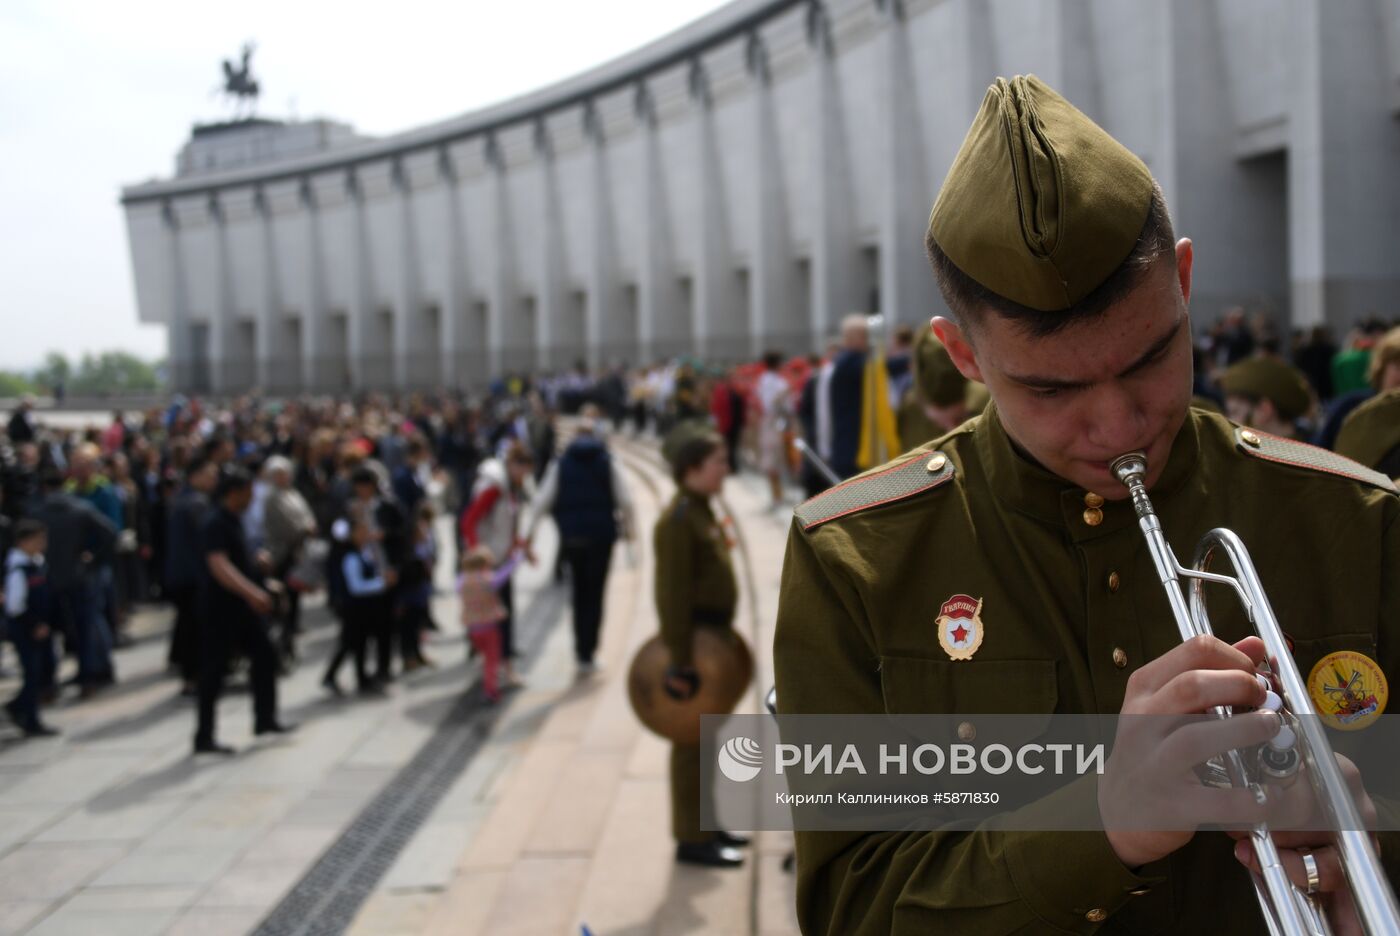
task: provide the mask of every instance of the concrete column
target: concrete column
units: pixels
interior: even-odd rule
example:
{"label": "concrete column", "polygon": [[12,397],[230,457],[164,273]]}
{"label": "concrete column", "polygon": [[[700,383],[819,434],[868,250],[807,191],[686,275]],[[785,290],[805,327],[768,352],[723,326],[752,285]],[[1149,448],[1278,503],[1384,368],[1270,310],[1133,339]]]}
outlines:
{"label": "concrete column", "polygon": [[671,233],[668,215],[663,163],[659,151],[654,103],[646,84],[643,80],[636,87],[634,109],[639,125],[642,158],[639,239],[637,246],[638,266],[638,330],[639,354],[643,362],[649,362],[659,355],[669,354],[682,343],[691,340],[691,334],[676,298]]}
{"label": "concrete column", "polygon": [[190,328],[188,298],[179,241],[180,233],[178,217],[171,202],[167,200],[161,203],[162,232],[165,242],[169,297],[168,316],[169,378],[171,386],[178,391],[193,390],[194,366]]}
{"label": "concrete column", "polygon": [[514,257],[515,244],[505,163],[495,136],[487,135],[485,142],[485,156],[489,167],[492,211],[492,240],[494,252],[489,289],[488,332],[486,339],[488,353],[487,357],[489,374],[481,375],[483,383],[503,371],[505,349],[522,334]]}
{"label": "concrete column", "polygon": [[[1239,160],[1236,150],[1243,129],[1232,105],[1223,30],[1219,17],[1219,0],[1179,0],[1154,14],[1155,26],[1161,30],[1160,50],[1165,71],[1161,122],[1153,148],[1155,174],[1166,196],[1177,235],[1193,239],[1196,251],[1191,304],[1197,328],[1203,328],[1229,306],[1268,300],[1281,311],[1287,304],[1287,206],[1284,194],[1282,159]],[[1274,325],[1284,327],[1287,321],[1280,315]]]}
{"label": "concrete column", "polygon": [[777,132],[766,48],[760,35],[755,31],[747,39],[746,60],[751,83],[752,121],[750,131],[752,145],[751,168],[755,175],[756,191],[751,204],[753,239],[748,285],[751,320],[748,324],[750,356],[757,357],[770,345],[792,352],[802,350],[805,343],[804,328],[793,309],[790,283],[794,272],[782,172],[776,136]]}
{"label": "concrete column", "polygon": [[229,275],[227,232],[224,210],[216,195],[210,194],[207,204],[208,220],[213,228],[211,270],[213,285],[209,330],[210,390],[220,394],[243,389],[230,386],[236,369],[232,353],[238,344],[234,335],[232,290]]}
{"label": "concrete column", "polygon": [[812,207],[811,257],[809,267],[811,305],[808,313],[812,350],[819,350],[824,338],[834,333],[842,316],[860,307],[864,297],[857,295],[855,270],[859,257],[851,224],[852,200],[845,124],[841,97],[833,63],[829,16],[823,3],[814,3],[808,10],[809,79],[811,83],[812,118],[815,174]]}
{"label": "concrete column", "polygon": [[1092,19],[1091,0],[1054,0],[1054,10],[1051,22],[1053,31],[1052,42],[1055,51],[1053,73],[1045,79],[1079,109],[1095,120],[1103,121],[1098,70],[1098,57]]}
{"label": "concrete column", "polygon": [[739,320],[737,296],[734,281],[724,188],[717,146],[708,80],[702,64],[696,58],[690,66],[690,94],[695,110],[696,141],[693,152],[699,163],[700,181],[697,250],[693,286],[694,303],[693,332],[694,352],[703,358],[729,359],[742,355],[747,349],[747,324]]}
{"label": "concrete column", "polygon": [[880,310],[885,317],[887,332],[900,322],[926,322],[938,296],[922,245],[931,201],[928,177],[923,164],[922,119],[913,96],[915,77],[910,62],[910,53],[902,0],[882,0],[880,5],[884,21],[878,39],[880,129],[877,142],[882,168],[879,180],[879,232]]}
{"label": "concrete column", "polygon": [[937,94],[925,96],[923,100],[929,125],[946,129],[927,140],[928,167],[922,180],[913,191],[925,193],[922,197],[911,197],[908,207],[919,211],[914,235],[919,255],[917,266],[926,291],[927,308],[911,309],[906,321],[917,326],[925,324],[932,314],[950,314],[940,295],[923,247],[930,209],[962,143],[966,130],[978,112],[988,84],[995,77],[996,47],[987,0],[955,0],[949,7],[949,29],[956,32],[958,55],[947,63],[945,84],[941,85]]}
{"label": "concrete column", "polygon": [[584,330],[566,293],[564,277],[565,262],[559,192],[552,140],[542,117],[534,125],[534,152],[539,163],[538,250],[536,254],[534,360],[528,364],[534,367],[554,367],[564,364],[567,356],[582,350]]}
{"label": "concrete column", "polygon": [[440,317],[440,383],[445,387],[462,387],[468,384],[471,375],[458,373],[459,356],[467,337],[462,327],[465,299],[470,293],[468,286],[469,271],[461,216],[460,189],[456,167],[449,150],[445,147],[439,151],[437,167],[445,201],[441,248],[444,254]]}
{"label": "concrete column", "polygon": [[1366,2],[1339,3],[1334,0],[1297,0],[1299,49],[1293,74],[1296,78],[1288,164],[1290,253],[1294,326],[1325,323],[1343,327],[1369,315],[1391,315],[1400,299],[1395,247],[1400,238],[1400,123],[1394,119],[1384,21],[1379,4]]}
{"label": "concrete column", "polygon": [[589,366],[595,369],[604,364],[614,364],[621,358],[632,358],[631,347],[637,336],[624,333],[619,306],[620,299],[615,262],[615,236],[612,215],[612,190],[605,138],[596,109],[591,101],[583,109],[584,134],[587,142],[588,177],[590,182],[588,202],[589,234],[587,278],[587,303],[584,338]]}
{"label": "concrete column", "polygon": [[270,208],[265,191],[260,187],[254,191],[253,205],[258,221],[259,233],[261,282],[257,297],[254,353],[256,378],[259,386],[266,392],[271,389],[284,390],[287,362],[279,356],[282,313]]}
{"label": "concrete column", "polygon": [[420,384],[433,375],[425,373],[427,356],[435,350],[427,347],[417,277],[417,257],[411,188],[402,159],[397,159],[392,163],[391,180],[396,208],[398,257],[395,290],[395,307],[392,326],[393,342],[393,380],[396,387],[401,388]]}
{"label": "concrete column", "polygon": [[374,309],[371,304],[371,263],[362,187],[355,169],[351,167],[345,175],[347,206],[350,218],[350,258],[346,266],[347,326],[347,361],[350,384],[355,390],[366,389],[379,370],[370,359],[385,352],[375,341]]}
{"label": "concrete column", "polygon": [[323,295],[323,261],[319,218],[315,193],[309,178],[300,180],[298,194],[304,227],[306,261],[302,268],[299,292],[302,309],[301,325],[302,387],[309,390],[323,390],[332,370],[325,361],[326,350],[323,339],[325,313]]}

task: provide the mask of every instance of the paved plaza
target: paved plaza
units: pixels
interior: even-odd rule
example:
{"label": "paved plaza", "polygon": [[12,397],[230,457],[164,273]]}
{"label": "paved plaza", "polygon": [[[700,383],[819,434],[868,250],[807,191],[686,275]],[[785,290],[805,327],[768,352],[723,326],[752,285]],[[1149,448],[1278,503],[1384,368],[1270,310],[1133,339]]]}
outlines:
{"label": "paved plaza", "polygon": [[[190,757],[195,709],[165,667],[170,612],[160,607],[141,612],[134,623],[135,644],[117,653],[119,685],[86,703],[67,698],[50,711],[58,739],[21,741],[7,726],[0,747],[0,933],[52,934],[432,934],[518,936],[591,932],[597,936],[794,934],[792,877],[781,868],[792,842],[786,833],[757,834],[751,860],[738,872],[676,866],[670,840],[666,743],[641,729],[628,706],[624,676],[633,651],[658,629],[651,594],[650,527],[673,489],[651,447],[620,442],[617,450],[638,505],[639,541],[615,555],[597,677],[575,680],[566,584],[553,580],[553,529],[544,523],[536,546],[541,562],[516,575],[525,686],[495,709],[483,705],[456,621],[450,566],[441,567],[434,617],[443,627],[428,644],[437,668],[410,673],[384,699],[331,699],[318,682],[336,635],[329,613],[316,601],[308,615],[301,666],[279,684],[282,713],[300,729],[276,740],[253,739],[249,696],[233,690],[220,705],[220,736],[241,752],[230,760]],[[760,695],[771,683],[771,637],[787,516],[766,512],[762,479],[742,477],[730,480],[724,503],[737,522],[742,603],[737,623],[756,648],[759,675],[741,710],[760,711]],[[14,691],[12,676],[0,682],[0,694]]]}

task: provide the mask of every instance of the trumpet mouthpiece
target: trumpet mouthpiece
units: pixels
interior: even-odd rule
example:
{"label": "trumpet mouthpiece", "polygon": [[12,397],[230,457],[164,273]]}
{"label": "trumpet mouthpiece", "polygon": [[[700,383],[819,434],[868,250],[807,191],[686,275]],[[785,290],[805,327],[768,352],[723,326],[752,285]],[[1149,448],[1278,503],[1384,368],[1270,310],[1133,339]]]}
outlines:
{"label": "trumpet mouthpiece", "polygon": [[1113,460],[1109,466],[1110,472],[1124,484],[1129,486],[1132,479],[1139,479],[1146,474],[1147,470],[1144,451],[1126,453]]}

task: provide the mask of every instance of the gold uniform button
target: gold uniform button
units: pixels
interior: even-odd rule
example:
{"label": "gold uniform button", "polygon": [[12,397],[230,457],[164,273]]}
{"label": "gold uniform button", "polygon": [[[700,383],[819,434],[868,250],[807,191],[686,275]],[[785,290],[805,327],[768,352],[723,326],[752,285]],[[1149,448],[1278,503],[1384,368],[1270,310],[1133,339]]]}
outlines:
{"label": "gold uniform button", "polygon": [[1120,575],[1115,571],[1111,571],[1108,576],[1107,581],[1107,586],[1110,592],[1117,592],[1120,586]]}
{"label": "gold uniform button", "polygon": [[1257,434],[1249,430],[1241,431],[1241,440],[1246,444],[1252,447],[1259,447],[1261,444],[1261,439]]}
{"label": "gold uniform button", "polygon": [[964,721],[957,726],[957,735],[959,739],[965,742],[969,742],[975,739],[977,731],[974,725],[968,721]]}
{"label": "gold uniform button", "polygon": [[933,473],[939,472],[945,467],[947,460],[944,455],[940,454],[930,459],[926,467],[928,472]]}
{"label": "gold uniform button", "polygon": [[1096,908],[1089,911],[1085,914],[1086,920],[1093,923],[1099,923],[1107,919],[1107,913],[1102,909]]}
{"label": "gold uniform button", "polygon": [[1101,508],[1106,501],[1100,494],[1089,492],[1084,495],[1084,502],[1086,507],[1095,508]]}
{"label": "gold uniform button", "polygon": [[1086,524],[1092,527],[1098,526],[1103,521],[1103,514],[1102,510],[1096,507],[1089,507],[1083,513],[1083,519]]}
{"label": "gold uniform button", "polygon": [[1128,657],[1126,652],[1123,648],[1119,647],[1112,650],[1112,659],[1115,667],[1122,669],[1126,667],[1128,661]]}

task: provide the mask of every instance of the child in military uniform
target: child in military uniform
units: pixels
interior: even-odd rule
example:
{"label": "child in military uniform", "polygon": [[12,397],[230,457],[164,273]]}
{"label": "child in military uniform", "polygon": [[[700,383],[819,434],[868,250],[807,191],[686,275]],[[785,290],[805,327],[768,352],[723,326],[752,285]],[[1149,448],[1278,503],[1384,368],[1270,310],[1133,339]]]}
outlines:
{"label": "child in military uniform", "polygon": [[[725,442],[716,432],[692,423],[680,425],[667,436],[664,452],[679,490],[656,523],[653,540],[656,559],[655,597],[662,637],[672,657],[663,688],[673,699],[690,699],[700,688],[700,676],[692,664],[692,640],[697,627],[731,628],[737,600],[737,589],[726,537],[709,501],[720,492],[729,469]],[[702,770],[699,746],[673,742],[670,760],[672,824],[678,862],[715,867],[738,867],[744,860],[738,848],[749,843],[746,838],[726,832],[706,833],[699,829]]]}

